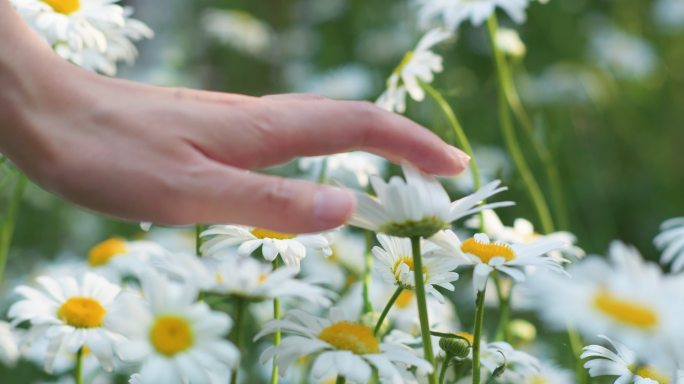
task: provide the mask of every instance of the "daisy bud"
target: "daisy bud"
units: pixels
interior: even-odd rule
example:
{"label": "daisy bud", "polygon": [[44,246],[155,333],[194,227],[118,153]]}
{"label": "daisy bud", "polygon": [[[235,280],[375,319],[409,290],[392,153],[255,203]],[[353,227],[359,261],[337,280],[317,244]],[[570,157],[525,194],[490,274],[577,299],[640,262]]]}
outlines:
{"label": "daisy bud", "polygon": [[447,354],[456,358],[462,359],[467,357],[471,346],[468,340],[461,337],[456,336],[454,337],[444,337],[439,340],[439,345]]}

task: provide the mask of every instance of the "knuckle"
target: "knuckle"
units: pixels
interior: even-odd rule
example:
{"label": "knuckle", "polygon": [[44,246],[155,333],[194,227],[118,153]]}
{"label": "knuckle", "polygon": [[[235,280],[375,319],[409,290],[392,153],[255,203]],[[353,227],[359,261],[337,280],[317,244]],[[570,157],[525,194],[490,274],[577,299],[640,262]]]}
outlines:
{"label": "knuckle", "polygon": [[355,101],[353,107],[355,116],[359,124],[355,124],[359,142],[363,145],[368,143],[373,138],[374,134],[384,123],[384,119],[382,111],[373,103],[366,101]]}
{"label": "knuckle", "polygon": [[296,198],[295,193],[289,182],[284,179],[276,178],[267,185],[263,190],[261,198],[268,210],[278,214],[290,212],[294,209],[294,202]]}
{"label": "knuckle", "polygon": [[192,95],[193,94],[191,90],[187,88],[180,87],[176,87],[171,89],[172,93],[174,99],[179,100],[189,100],[193,98]]}

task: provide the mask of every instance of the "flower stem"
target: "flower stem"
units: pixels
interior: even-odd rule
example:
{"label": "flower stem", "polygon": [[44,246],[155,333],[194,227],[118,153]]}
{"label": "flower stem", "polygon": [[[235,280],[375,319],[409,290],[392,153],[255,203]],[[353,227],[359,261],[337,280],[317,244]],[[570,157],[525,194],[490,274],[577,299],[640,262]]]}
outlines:
{"label": "flower stem", "polygon": [[[242,337],[246,305],[245,299],[237,298],[236,300],[236,304],[235,323],[233,340],[234,344],[240,353],[240,357],[244,355],[241,349],[242,341]],[[239,364],[234,369],[231,376],[231,383],[236,384],[238,383],[238,378]]]}
{"label": "flower stem", "polygon": [[433,99],[440,108],[451,126],[457,139],[459,145],[471,158],[469,164],[473,177],[474,186],[475,190],[479,190],[481,181],[479,174],[479,170],[476,163],[471,145],[463,128],[456,116],[456,115],[442,94],[429,84],[421,80],[419,80],[421,86]]}
{"label": "flower stem", "polygon": [[523,128],[523,130],[538,156],[544,167],[551,191],[555,213],[561,228],[566,229],[570,226],[567,215],[565,197],[561,183],[557,165],[550,151],[540,138],[534,134],[534,126],[521,101],[510,71],[506,71],[507,76],[501,85],[513,113],[516,119]]}
{"label": "flower stem", "polygon": [[321,167],[317,179],[319,184],[325,184],[327,180],[328,159],[328,157],[324,157],[322,160]]}
{"label": "flower stem", "polygon": [[366,249],[364,255],[364,269],[362,281],[362,288],[363,304],[362,313],[365,314],[373,311],[373,306],[370,297],[370,286],[372,282],[372,278],[373,258],[371,250],[373,243],[373,232],[369,231],[364,231],[366,240]]}
{"label": "flower stem", "polygon": [[576,373],[576,382],[579,384],[585,384],[588,382],[587,379],[586,372],[584,368],[582,360],[580,356],[582,352],[582,347],[583,343],[574,326],[568,324],[567,331],[573,355],[576,361],[575,369]]}
{"label": "flower stem", "polygon": [[74,375],[75,383],[78,384],[83,384],[83,364],[84,346],[83,346],[77,351],[76,358],[76,363],[74,371]]}
{"label": "flower stem", "polygon": [[[525,184],[541,223],[542,228],[545,233],[553,232],[554,226],[545,198],[524,156],[521,148],[516,136],[507,98],[504,91],[500,89],[498,93],[498,100],[499,116],[505,142],[513,160]],[[492,15],[487,22],[489,38],[495,60],[496,71],[500,87],[505,83],[507,78],[510,78],[509,69],[502,52],[498,49],[495,36],[498,27],[496,16]]]}
{"label": "flower stem", "polygon": [[[433,99],[443,112],[445,117],[451,126],[457,139],[458,144],[471,158],[469,164],[473,179],[473,186],[475,191],[479,190],[481,184],[481,180],[478,166],[469,140],[455,113],[442,94],[429,84],[421,80],[419,80],[421,86]],[[480,222],[479,231],[484,233],[484,212],[479,212]]]}
{"label": "flower stem", "polygon": [[[273,363],[271,380],[271,384],[278,384],[278,361],[277,363],[278,356],[274,355],[273,359]],[[274,320],[278,320],[280,317],[280,311],[281,311],[279,298],[275,297],[273,301],[273,308]],[[274,334],[274,346],[279,346],[281,338],[281,333],[280,329],[277,329]],[[273,262],[273,269],[276,270],[279,265],[277,257]]]}
{"label": "flower stem", "polygon": [[403,290],[403,287],[398,287],[393,294],[384,308],[378,320],[374,329],[374,335],[378,335],[377,334],[382,326],[384,320],[392,307]]}
{"label": "flower stem", "polygon": [[506,342],[510,341],[509,323],[510,321],[510,295],[505,294],[501,285],[501,277],[494,271],[494,279],[497,295],[499,302],[500,313],[499,318],[499,322],[495,336],[495,340],[501,340]]}
{"label": "flower stem", "polygon": [[345,384],[346,380],[344,377],[345,376],[338,375],[336,380],[336,384]]}
{"label": "flower stem", "polygon": [[421,246],[421,238],[418,236],[411,238],[414,267],[415,288],[423,347],[424,351],[424,358],[433,366],[433,372],[428,375],[428,382],[431,384],[437,384],[437,380],[435,362],[432,345],[430,332],[425,289],[422,263]]}
{"label": "flower stem", "polygon": [[472,384],[480,384],[480,376],[481,372],[480,367],[480,355],[481,339],[485,308],[484,303],[485,293],[486,287],[477,293],[476,304],[476,309],[472,350]]}
{"label": "flower stem", "polygon": [[440,372],[439,377],[439,384],[443,384],[445,379],[447,370],[448,370],[449,363],[450,359],[451,361],[452,355],[448,353],[447,352],[445,358],[443,361]]}
{"label": "flower stem", "polygon": [[201,238],[202,226],[201,224],[196,224],[195,227],[195,251],[197,256],[201,256],[202,255],[201,250],[201,246],[202,242]]}
{"label": "flower stem", "polygon": [[10,246],[16,223],[16,218],[17,214],[27,182],[27,178],[22,174],[18,173],[17,179],[11,196],[6,215],[5,216],[0,227],[0,284],[2,283],[6,264],[9,253]]}

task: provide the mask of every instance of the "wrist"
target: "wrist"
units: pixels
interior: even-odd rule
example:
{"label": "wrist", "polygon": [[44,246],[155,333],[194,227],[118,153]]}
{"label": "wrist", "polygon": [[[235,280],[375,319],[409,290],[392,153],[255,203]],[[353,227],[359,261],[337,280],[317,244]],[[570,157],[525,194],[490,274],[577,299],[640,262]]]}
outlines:
{"label": "wrist", "polygon": [[56,107],[51,104],[63,105],[66,98],[73,97],[74,87],[68,84],[76,77],[78,69],[71,64],[59,58],[45,42],[22,20],[7,0],[0,0],[0,35],[3,39],[3,43],[0,47],[0,151],[29,173],[33,173],[34,168],[42,168],[35,162],[44,163],[50,161],[50,149],[49,140],[44,130],[49,129],[50,121],[44,118]]}

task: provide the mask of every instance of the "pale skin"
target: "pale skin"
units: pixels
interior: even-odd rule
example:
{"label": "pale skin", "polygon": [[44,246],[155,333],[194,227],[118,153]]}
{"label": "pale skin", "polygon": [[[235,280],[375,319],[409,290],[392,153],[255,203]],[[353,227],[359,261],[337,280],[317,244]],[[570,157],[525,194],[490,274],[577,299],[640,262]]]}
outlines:
{"label": "pale skin", "polygon": [[17,15],[7,0],[0,0],[0,150],[34,181],[46,189],[88,209],[123,219],[174,225],[198,223],[237,223],[293,233],[315,232],[342,225],[356,208],[354,196],[349,190],[260,174],[251,171],[285,162],[296,157],[329,154],[354,150],[366,150],[383,156],[394,162],[409,161],[426,172],[443,175],[457,174],[465,168],[469,159],[465,153],[445,143],[428,130],[400,116],[383,111],[368,102],[336,101],[313,95],[283,95],[260,97],[186,89],[156,87],[102,76],[88,72],[59,58]]}

